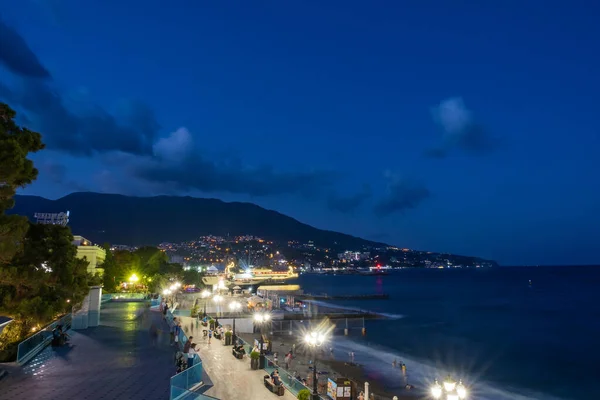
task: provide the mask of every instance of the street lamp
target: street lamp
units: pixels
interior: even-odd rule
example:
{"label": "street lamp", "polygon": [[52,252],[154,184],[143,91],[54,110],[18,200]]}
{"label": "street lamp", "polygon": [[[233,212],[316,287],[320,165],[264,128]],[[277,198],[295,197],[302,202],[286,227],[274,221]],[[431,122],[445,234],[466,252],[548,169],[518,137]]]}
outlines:
{"label": "street lamp", "polygon": [[260,349],[259,368],[264,369],[265,362],[264,355],[264,351],[263,326],[270,321],[271,316],[265,312],[258,312],[254,314],[254,320],[255,324],[259,325],[260,329]]}
{"label": "street lamp", "polygon": [[211,296],[211,292],[207,290],[203,290],[205,291],[202,291],[201,296],[204,300],[204,308],[203,317],[206,317],[207,313],[206,312],[207,298]]}
{"label": "street lamp", "polygon": [[317,347],[319,347],[325,342],[326,338],[324,334],[316,331],[313,331],[305,336],[305,343],[313,349],[314,356],[313,357],[313,400],[319,400],[318,390],[317,371]]}
{"label": "street lamp", "polygon": [[431,389],[431,393],[434,399],[451,400],[462,400],[467,398],[467,391],[465,385],[461,381],[457,383],[449,374],[448,376],[444,381],[442,386],[436,378],[434,384]]}
{"label": "street lamp", "polygon": [[229,306],[230,310],[234,313],[232,317],[233,317],[233,322],[232,343],[236,343],[237,338],[236,337],[235,327],[236,317],[236,313],[241,309],[241,305],[238,301],[234,301],[229,304]]}
{"label": "street lamp", "polygon": [[217,305],[217,314],[219,317],[220,311],[220,303],[223,299],[223,297],[219,295],[215,295],[213,299],[213,300]]}

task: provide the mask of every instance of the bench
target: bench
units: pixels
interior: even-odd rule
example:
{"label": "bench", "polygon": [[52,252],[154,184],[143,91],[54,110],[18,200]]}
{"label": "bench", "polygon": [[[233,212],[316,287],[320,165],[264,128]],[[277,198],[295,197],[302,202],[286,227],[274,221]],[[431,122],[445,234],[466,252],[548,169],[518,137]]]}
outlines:
{"label": "bench", "polygon": [[284,396],[285,394],[285,390],[283,384],[278,385],[274,385],[272,382],[270,375],[265,375],[263,379],[265,387],[271,392],[279,396]]}
{"label": "bench", "polygon": [[243,359],[245,352],[243,348],[239,350],[235,348],[233,348],[232,351],[233,356],[237,359]]}

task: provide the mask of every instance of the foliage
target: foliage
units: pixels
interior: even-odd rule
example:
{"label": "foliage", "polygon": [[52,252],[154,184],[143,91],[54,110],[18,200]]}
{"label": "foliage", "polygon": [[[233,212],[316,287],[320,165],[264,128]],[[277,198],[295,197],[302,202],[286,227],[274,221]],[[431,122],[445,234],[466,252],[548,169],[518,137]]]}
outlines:
{"label": "foliage", "polygon": [[36,179],[38,172],[31,160],[26,157],[31,153],[39,151],[44,147],[40,134],[18,126],[14,121],[16,114],[8,105],[0,102],[0,265],[9,264],[13,257],[22,249],[23,239],[29,226],[27,218],[15,215],[5,215],[5,211],[14,206],[14,198],[17,188],[26,186]]}
{"label": "foliage", "polygon": [[31,224],[23,241],[23,250],[13,258],[11,264],[0,267],[0,312],[15,319],[0,333],[0,350],[4,351],[3,356],[9,357],[14,356],[13,347],[33,330],[62,314],[69,312],[72,306],[81,302],[89,291],[88,283],[87,261],[76,258],[76,247],[72,243],[73,238],[69,228],[55,225],[43,225]]}
{"label": "foliage", "polygon": [[103,290],[108,293],[114,293],[117,289],[118,284],[123,278],[123,276],[120,276],[120,269],[117,264],[114,256],[112,252],[108,243],[104,243],[103,248],[105,249],[106,255],[105,259],[102,265],[103,270],[104,268],[103,283]]}
{"label": "foliage", "polygon": [[197,287],[202,287],[203,285],[202,279],[203,275],[203,274],[194,269],[190,269],[188,270],[183,272],[183,282],[188,285],[194,285]]}
{"label": "foliage", "polygon": [[260,353],[255,351],[254,351],[250,353],[250,358],[254,360],[258,360],[260,357]]}
{"label": "foliage", "polygon": [[132,274],[136,274],[141,279],[140,283],[144,284],[151,293],[159,293],[173,282],[182,280],[183,270],[181,264],[169,263],[167,254],[156,247],[144,246],[132,252],[125,250],[110,251],[110,246],[106,243],[104,247],[107,253],[103,266],[104,270],[104,291],[109,293],[118,291],[121,283],[127,281]]}
{"label": "foliage", "polygon": [[311,396],[311,392],[307,389],[302,389],[298,392],[297,397],[297,399],[300,400],[310,400]]}
{"label": "foliage", "polygon": [[72,243],[73,237],[69,228],[60,226],[31,224],[26,217],[15,215],[8,216],[4,213],[14,205],[13,199],[17,189],[31,183],[37,176],[38,171],[34,167],[33,162],[27,158],[29,153],[40,151],[43,147],[40,134],[18,126],[14,122],[15,112],[6,105],[0,103],[0,313],[12,317],[13,321],[0,333],[0,357],[5,360],[16,355],[16,344],[33,330],[71,309],[72,305],[81,302],[89,290],[88,285],[87,261],[76,259],[77,249]]}
{"label": "foliage", "polygon": [[231,337],[233,334],[233,332],[231,331],[227,331],[223,334],[227,337]]}
{"label": "foliage", "polygon": [[138,249],[133,253],[139,258],[140,271],[138,271],[141,275],[148,276],[152,276],[160,273],[164,273],[169,271],[163,271],[168,263],[168,257],[166,253],[155,247],[146,246]]}
{"label": "foliage", "polygon": [[199,307],[197,303],[194,303],[194,304],[191,309],[190,313],[191,317],[197,317],[199,312]]}
{"label": "foliage", "polygon": [[58,314],[66,312],[70,309],[72,304],[82,301],[88,291],[87,261],[76,258],[77,249],[72,243],[73,237],[69,228],[55,225],[43,225],[31,224],[23,243],[23,251],[15,256],[11,264],[0,269],[0,288],[1,300],[0,311],[22,322],[28,327],[43,321],[48,321]]}
{"label": "foliage", "polygon": [[181,275],[183,271],[183,268],[181,264],[177,263],[166,263],[161,266],[160,271],[161,274],[170,275],[177,275],[177,280],[181,280]]}
{"label": "foliage", "polygon": [[118,250],[113,253],[114,258],[117,268],[115,276],[118,284],[127,280],[127,277],[131,276],[134,273],[138,275],[142,275],[141,270],[141,261],[139,256],[135,252],[131,252],[126,250]]}

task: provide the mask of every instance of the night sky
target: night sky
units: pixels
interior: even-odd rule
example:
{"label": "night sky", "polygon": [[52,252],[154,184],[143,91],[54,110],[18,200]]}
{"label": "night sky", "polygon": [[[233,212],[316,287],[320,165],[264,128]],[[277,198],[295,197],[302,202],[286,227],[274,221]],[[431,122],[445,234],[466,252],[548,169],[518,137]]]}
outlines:
{"label": "night sky", "polygon": [[506,265],[600,263],[600,205],[600,3],[592,1],[326,1],[0,0],[0,97],[20,113],[19,122],[42,133],[47,149],[33,157],[41,173],[37,182],[20,193],[56,198],[77,190],[145,196],[167,194],[249,201],[284,213],[317,227],[337,230],[405,247],[487,257]]}

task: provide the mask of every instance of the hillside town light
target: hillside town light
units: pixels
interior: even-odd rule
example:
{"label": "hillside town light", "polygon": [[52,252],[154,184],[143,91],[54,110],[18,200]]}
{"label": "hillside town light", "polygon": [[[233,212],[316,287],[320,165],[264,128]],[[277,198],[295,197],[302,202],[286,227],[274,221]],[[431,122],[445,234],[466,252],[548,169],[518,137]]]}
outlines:
{"label": "hillside town light", "polygon": [[321,346],[325,342],[326,338],[324,334],[320,332],[313,331],[305,336],[305,343],[313,349],[313,400],[320,400],[318,392],[317,367],[317,359],[316,361],[317,353],[316,348]]}
{"label": "hillside town light", "polygon": [[467,398],[467,392],[466,388],[463,384],[462,381],[457,383],[457,382],[449,376],[443,381],[443,386],[439,384],[438,380],[436,379],[431,389],[431,393],[433,398],[437,399],[446,400],[462,400]]}

